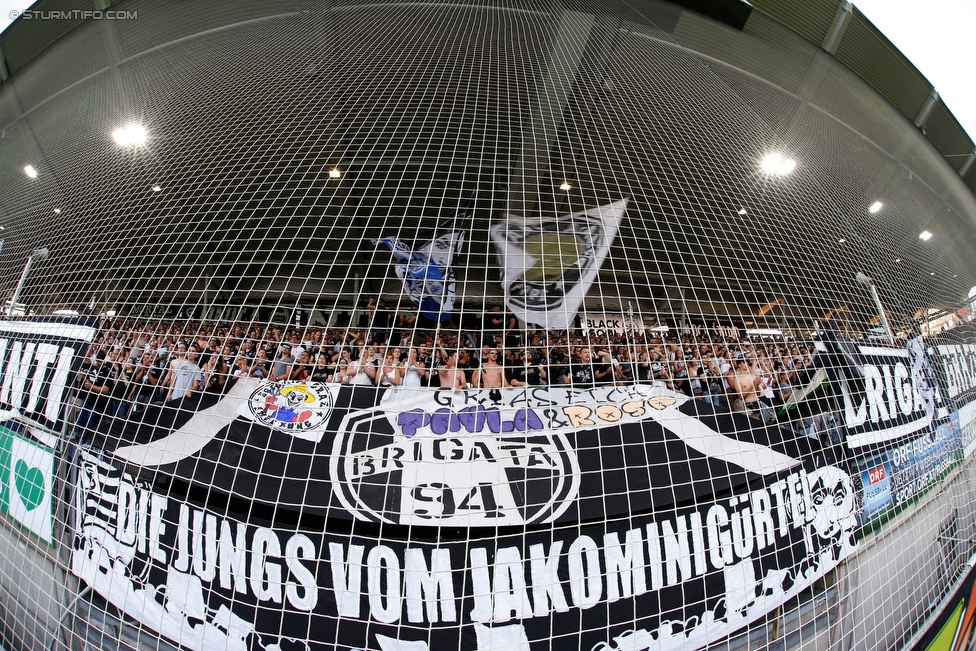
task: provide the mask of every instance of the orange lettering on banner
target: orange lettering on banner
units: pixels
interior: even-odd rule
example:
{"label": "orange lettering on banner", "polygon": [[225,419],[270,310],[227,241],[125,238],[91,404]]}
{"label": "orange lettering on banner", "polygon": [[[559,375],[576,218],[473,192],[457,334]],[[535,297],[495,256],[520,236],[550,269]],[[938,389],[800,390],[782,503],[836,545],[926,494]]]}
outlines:
{"label": "orange lettering on banner", "polygon": [[592,420],[590,418],[592,412],[588,407],[582,406],[568,406],[563,408],[563,412],[570,421],[570,424],[575,427],[587,425],[595,425],[596,423]]}
{"label": "orange lettering on banner", "polygon": [[649,405],[656,410],[660,411],[676,403],[676,399],[666,396],[656,396],[651,398],[647,401]]}
{"label": "orange lettering on banner", "polygon": [[644,406],[644,401],[631,401],[633,402],[628,402],[622,405],[623,412],[632,417],[639,418],[645,414],[646,410]]}
{"label": "orange lettering on banner", "polygon": [[622,413],[620,409],[614,405],[601,405],[596,407],[596,416],[602,420],[609,422],[616,422],[620,420],[622,416]]}

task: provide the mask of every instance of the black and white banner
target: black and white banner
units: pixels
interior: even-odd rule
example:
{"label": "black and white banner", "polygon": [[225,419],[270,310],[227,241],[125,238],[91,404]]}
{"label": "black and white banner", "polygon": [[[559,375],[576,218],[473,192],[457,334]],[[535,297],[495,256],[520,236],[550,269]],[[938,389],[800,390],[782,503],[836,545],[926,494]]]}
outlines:
{"label": "black and white banner", "polygon": [[68,390],[73,384],[75,374],[80,366],[84,352],[96,333],[93,320],[50,317],[24,321],[0,321],[0,414],[5,419],[24,417],[50,429],[59,429],[63,422],[68,396]]}
{"label": "black and white banner", "polygon": [[931,361],[922,341],[912,341],[905,349],[862,345],[852,342],[840,342],[849,352],[846,359],[828,357],[827,370],[831,380],[841,398],[842,420],[846,430],[847,445],[852,450],[866,450],[932,431],[936,418],[945,418],[949,412],[941,404],[941,393]]}
{"label": "black and white banner", "polygon": [[[761,617],[819,579],[855,548],[855,498],[850,477],[810,441],[740,414],[718,413],[708,404],[652,386],[483,390],[380,390],[311,383],[241,381],[220,401],[204,398],[146,411],[141,420],[104,434],[106,461],[85,455],[75,497],[77,527],[72,571],[127,615],[190,649],[282,648],[290,641],[323,648],[376,649],[551,649],[558,645],[602,649],[699,648]],[[174,477],[168,493],[134,481],[113,459]],[[193,501],[194,485],[210,492],[210,505]]]}
{"label": "black and white banner", "polygon": [[808,440],[742,415],[718,411],[707,403],[649,385],[584,389],[541,387],[495,390],[397,389],[381,390],[316,383],[277,382],[243,379],[222,398],[199,397],[145,410],[134,419],[100,437],[96,445],[122,462],[160,468],[175,477],[249,501],[264,502],[326,517],[402,525],[499,526],[590,520],[669,507],[743,489],[761,478],[788,470],[817,454]]}
{"label": "black and white banner", "polygon": [[77,524],[71,570],[123,613],[189,649],[308,648],[379,649],[548,649],[557,648],[642,649],[694,649],[721,638],[764,615],[826,574],[854,549],[855,504],[849,476],[837,467],[803,468],[777,474],[727,498],[704,501],[695,506],[554,529],[470,529],[453,538],[450,530],[365,525],[344,533],[323,533],[322,527],[260,521],[204,508],[172,494],[163,495],[87,453],[82,459],[75,501]]}

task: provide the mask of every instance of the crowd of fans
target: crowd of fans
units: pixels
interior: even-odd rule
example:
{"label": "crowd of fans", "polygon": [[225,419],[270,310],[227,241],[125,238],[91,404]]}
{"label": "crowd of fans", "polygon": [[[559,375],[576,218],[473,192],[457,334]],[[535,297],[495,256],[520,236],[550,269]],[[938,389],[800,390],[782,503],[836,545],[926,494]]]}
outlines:
{"label": "crowd of fans", "polygon": [[175,321],[150,322],[133,320],[106,322],[86,355],[79,384],[82,407],[78,425],[93,428],[103,416],[123,418],[152,404],[160,405],[204,393],[224,393],[238,377],[325,382],[369,386],[433,386],[453,389],[540,386],[590,387],[658,382],[676,392],[708,402],[719,408],[743,412],[766,421],[808,378],[814,347],[808,343],[776,338],[701,341],[689,336],[675,338],[590,332],[577,329],[557,332],[526,328],[509,312],[496,305],[486,312],[479,328],[420,328],[412,316],[388,314],[386,319],[378,319],[383,301],[369,300],[364,328],[341,324],[328,327],[286,327]]}

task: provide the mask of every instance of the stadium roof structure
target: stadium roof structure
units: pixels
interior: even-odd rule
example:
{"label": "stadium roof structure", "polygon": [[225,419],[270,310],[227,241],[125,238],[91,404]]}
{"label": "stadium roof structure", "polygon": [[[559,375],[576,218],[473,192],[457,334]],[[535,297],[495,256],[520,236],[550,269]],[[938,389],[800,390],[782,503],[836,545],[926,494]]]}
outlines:
{"label": "stadium roof structure", "polygon": [[[673,4],[683,6],[742,30],[762,41],[773,43],[777,37],[769,28],[768,18],[782,24],[841,61],[874,88],[915,124],[971,188],[976,192],[976,144],[959,123],[932,84],[853,3],[847,0],[755,0],[751,3],[740,0],[675,0]],[[17,20],[0,34],[0,80],[5,80],[59,38],[85,20],[84,14],[79,14],[77,18],[57,21]],[[127,8],[145,3],[102,0],[40,0],[31,5],[32,10],[75,12],[106,10],[112,6]],[[654,0],[644,0],[633,3],[635,7],[659,4]]]}
{"label": "stadium roof structure", "polygon": [[[588,105],[597,95],[621,115],[630,115],[629,98],[591,76],[552,90],[562,100],[562,124],[528,126],[555,130],[548,177],[527,182],[516,163],[528,154],[497,145],[518,140],[503,133],[481,134],[488,146],[474,141],[477,124],[445,102],[458,92],[448,81],[422,75],[424,66],[447,55],[429,43],[411,51],[414,82],[383,74],[392,53],[360,50],[355,29],[343,34],[309,23],[310,42],[327,35],[340,65],[292,69],[308,52],[280,29],[270,37],[261,26],[295,13],[291,4],[266,3],[187,16],[183,3],[126,1],[118,4],[37,2],[34,11],[106,10],[169,12],[172,24],[164,30],[121,20],[70,39],[68,33],[94,20],[17,20],[0,35],[6,78],[19,79],[16,93],[0,91],[0,127],[17,148],[43,139],[42,153],[58,160],[58,180],[36,184],[29,198],[10,192],[0,209],[23,219],[5,232],[11,268],[36,244],[16,239],[50,219],[50,207],[64,204],[62,241],[43,242],[59,253],[37,273],[48,274],[46,295],[25,293],[28,304],[65,308],[51,289],[83,306],[94,291],[113,304],[246,304],[258,297],[286,306],[307,297],[400,293],[384,270],[390,256],[349,248],[346,232],[373,239],[386,236],[394,218],[398,232],[416,236],[480,188],[472,230],[485,233],[498,206],[506,201],[560,214],[621,199],[613,194],[653,168],[647,202],[634,198],[630,210],[655,217],[624,225],[601,274],[614,291],[600,306],[620,310],[633,300],[642,314],[754,317],[757,325],[812,321],[838,311],[870,316],[875,311],[867,294],[852,281],[858,271],[880,279],[882,294],[912,286],[920,302],[886,305],[906,321],[920,309],[957,306],[976,282],[976,222],[974,145],[927,81],[850,2],[780,0],[601,3],[656,30],[621,29],[663,55],[688,64],[713,95],[673,87],[658,99],[660,139],[641,141],[639,152],[610,142],[612,127],[593,128]],[[157,124],[188,142],[207,143],[205,158],[176,161],[158,141],[151,155],[90,157],[102,135],[69,131],[91,121],[91,97],[120,92],[119,111],[174,85],[173,70],[195,84],[197,99],[155,96]],[[809,173],[780,183],[756,174],[761,134],[770,130]],[[430,83],[429,96],[445,101],[442,107],[372,103],[353,67],[407,97],[412,83]],[[495,262],[488,241],[471,242],[461,265],[482,270]],[[495,285],[462,273],[462,296],[501,300]],[[628,69],[624,56],[603,46],[623,77],[644,85],[649,67]],[[574,64],[572,50],[545,51],[543,42],[529,60]],[[151,178],[170,192],[139,191],[120,199],[120,184],[138,185]],[[647,168],[604,165],[593,152],[612,151]],[[868,213],[868,205],[899,195],[880,226]],[[242,248],[232,233],[254,229],[276,234]],[[736,128],[755,136],[742,151],[729,150],[728,133]],[[126,247],[110,238],[132,211],[146,216],[125,229]],[[709,115],[724,93],[738,103],[727,115]],[[470,140],[429,142],[431,126]],[[322,197],[342,209],[322,227]],[[13,189],[24,174],[0,169],[0,182]],[[308,88],[326,81],[334,91],[317,98]],[[478,152],[462,161],[452,158],[451,148]],[[567,178],[575,181],[574,193],[554,191]],[[224,180],[242,192],[215,195]],[[282,121],[289,102],[305,112]],[[345,168],[340,182],[327,174],[337,164]],[[40,53],[62,47],[56,64]],[[656,70],[664,79],[675,74],[663,61]],[[255,48],[243,53],[229,31]],[[222,93],[241,102],[238,108],[218,101]],[[938,234],[931,243],[918,240],[923,229]],[[68,189],[77,178],[91,178],[89,186]],[[716,172],[726,177],[722,185],[705,181]],[[878,162],[865,174],[861,155]],[[193,47],[207,39],[207,56]],[[396,179],[409,179],[409,194]]]}

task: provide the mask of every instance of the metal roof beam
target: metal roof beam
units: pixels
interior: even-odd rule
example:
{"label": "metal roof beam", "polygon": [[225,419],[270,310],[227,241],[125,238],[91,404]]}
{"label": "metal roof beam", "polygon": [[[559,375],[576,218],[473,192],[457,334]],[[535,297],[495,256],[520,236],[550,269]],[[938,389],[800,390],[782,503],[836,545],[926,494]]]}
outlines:
{"label": "metal roof beam", "polygon": [[853,4],[846,0],[842,0],[838,8],[831,26],[821,46],[825,50],[830,53],[834,54],[840,42],[847,24],[852,14]]}
{"label": "metal roof beam", "polygon": [[933,88],[930,96],[926,103],[921,110],[913,123],[919,128],[922,128],[930,115],[932,110],[939,99],[939,93]]}
{"label": "metal roof beam", "polygon": [[976,158],[976,148],[974,151],[970,154],[965,162],[958,172],[960,176],[965,176],[969,170],[972,164]]}

